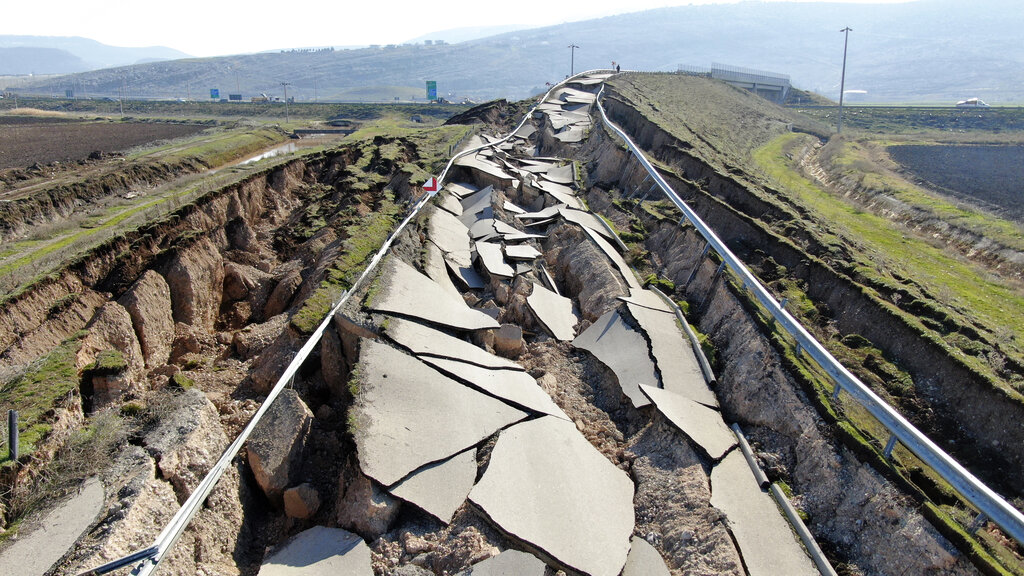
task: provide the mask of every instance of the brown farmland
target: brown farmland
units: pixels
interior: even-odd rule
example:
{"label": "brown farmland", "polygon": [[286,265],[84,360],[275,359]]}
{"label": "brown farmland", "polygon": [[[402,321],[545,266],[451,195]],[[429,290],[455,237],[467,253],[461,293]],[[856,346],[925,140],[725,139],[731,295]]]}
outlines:
{"label": "brown farmland", "polygon": [[158,140],[177,138],[194,134],[204,129],[203,125],[156,122],[127,122],[62,120],[16,117],[0,117],[0,170],[27,167],[37,163],[46,164],[53,162],[71,162],[85,159],[94,152],[113,153]]}

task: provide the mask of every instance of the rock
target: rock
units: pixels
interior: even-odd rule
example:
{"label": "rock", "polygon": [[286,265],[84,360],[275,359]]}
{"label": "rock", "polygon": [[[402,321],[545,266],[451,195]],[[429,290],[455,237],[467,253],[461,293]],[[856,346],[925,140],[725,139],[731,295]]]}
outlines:
{"label": "rock", "polygon": [[434,573],[419,566],[412,564],[406,564],[408,565],[401,566],[397,568],[392,572],[393,576],[434,576]]}
{"label": "rock", "polygon": [[350,370],[342,348],[342,342],[334,327],[330,326],[324,331],[320,345],[321,372],[325,383],[334,397],[341,398],[346,398],[348,394],[346,376]]}
{"label": "rock", "polygon": [[170,289],[174,319],[197,328],[212,332],[219,312],[223,290],[224,274],[222,257],[212,242],[205,237],[180,250],[172,257],[165,276]]}
{"label": "rock", "polygon": [[392,497],[361,473],[355,471],[350,482],[346,484],[343,476],[339,484],[339,499],[337,505],[337,520],[339,525],[356,532],[368,540],[373,541],[385,533],[400,511],[401,501]]}
{"label": "rock", "polygon": [[255,359],[252,365],[253,369],[250,375],[257,391],[261,393],[267,393],[277,382],[295,356],[295,351],[298,347],[294,345],[293,336],[287,331],[283,331],[274,342]]}
{"label": "rock", "polygon": [[292,299],[302,282],[301,272],[297,269],[292,269],[279,279],[264,307],[264,316],[268,318],[280,314],[286,310]]}
{"label": "rock", "polygon": [[171,342],[171,362],[178,362],[187,355],[192,354],[200,354],[203,350],[203,345],[198,336],[189,325],[179,322],[174,325],[174,338]]}
{"label": "rock", "polygon": [[321,502],[319,493],[310,483],[305,483],[298,486],[287,489],[283,495],[285,511],[288,517],[299,519],[307,519],[313,516],[319,509]]}
{"label": "rock", "polygon": [[237,353],[244,359],[250,359],[260,354],[272,343],[277,339],[286,328],[288,323],[288,316],[284,314],[279,314],[260,324],[253,324],[236,333],[233,340],[233,344]]}
{"label": "rock", "polygon": [[174,398],[157,427],[144,438],[145,446],[149,454],[155,459],[161,476],[172,484],[178,501],[183,503],[222,454],[228,442],[215,407],[198,388],[190,388]]}
{"label": "rock", "polygon": [[166,280],[154,270],[147,270],[121,297],[118,301],[129,312],[145,361],[146,367],[151,369],[167,363],[170,357],[171,347],[175,333],[170,290]]}
{"label": "rock", "polygon": [[77,356],[77,363],[79,370],[93,365],[93,382],[92,409],[96,410],[118,401],[123,394],[140,385],[144,369],[144,358],[132,324],[131,317],[125,308],[116,302],[108,302],[99,309],[87,326],[88,333]]}
{"label": "rock", "polygon": [[257,236],[247,221],[244,217],[239,216],[229,221],[225,227],[226,236],[231,247],[235,249],[247,252],[258,252],[261,248],[258,242]]}
{"label": "rock", "polygon": [[513,324],[502,324],[500,328],[494,332],[494,340],[493,344],[495,353],[501,356],[512,359],[518,358],[524,350],[525,346],[523,339],[522,329],[518,326]]}
{"label": "rock", "polygon": [[294,390],[284,390],[265,414],[259,425],[254,429],[247,445],[248,461],[258,483],[269,499],[280,504],[284,490],[290,485],[301,467],[306,438],[312,422],[312,413]]}
{"label": "rock", "polygon": [[252,272],[257,269],[232,262],[226,262],[224,266],[224,296],[226,300],[237,301],[243,300],[247,298],[252,290],[258,285],[258,280]]}

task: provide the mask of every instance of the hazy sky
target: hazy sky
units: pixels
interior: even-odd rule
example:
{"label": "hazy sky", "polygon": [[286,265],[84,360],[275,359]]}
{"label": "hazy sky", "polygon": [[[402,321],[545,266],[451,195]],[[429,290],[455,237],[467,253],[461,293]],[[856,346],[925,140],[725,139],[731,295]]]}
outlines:
{"label": "hazy sky", "polygon": [[[299,0],[268,2],[213,0],[107,0],[100,2],[84,2],[80,0],[8,1],[0,12],[0,34],[60,36],[82,36],[115,46],[168,46],[195,56],[208,56],[298,47],[358,45],[400,43],[434,31],[473,26],[519,24],[529,27],[550,25],[666,6],[715,3],[734,3],[739,0],[561,0],[487,0],[463,3],[432,0],[332,0]],[[831,0],[837,2],[890,3],[908,0]],[[806,0],[769,0],[774,1],[810,1]]]}

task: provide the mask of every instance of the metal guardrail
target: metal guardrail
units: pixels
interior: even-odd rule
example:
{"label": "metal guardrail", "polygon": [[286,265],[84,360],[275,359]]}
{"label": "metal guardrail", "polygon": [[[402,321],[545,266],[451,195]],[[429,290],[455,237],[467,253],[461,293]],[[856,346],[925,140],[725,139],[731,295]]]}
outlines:
{"label": "metal guardrail", "polygon": [[[97,567],[82,572],[79,576],[106,574],[138,562],[131,575],[150,576],[180,537],[253,431],[275,400],[292,381],[302,364],[317,344],[334,316],[348,301],[349,296],[357,290],[372,273],[409,222],[416,217],[433,195],[424,194],[382,246],[350,289],[345,291],[340,298],[299,351],[280,377],[248,424],[225,451],[174,516],[157,537],[151,546]],[[579,73],[552,86],[538,102],[524,116],[522,121],[507,135],[501,139],[459,152],[451,158],[438,178],[439,186],[443,186],[449,172],[457,159],[488,147],[492,147],[508,141],[532,116],[539,104],[547,100],[552,92],[577,78],[598,71],[592,70]]]}
{"label": "metal guardrail", "polygon": [[838,389],[844,390],[890,431],[891,437],[887,452],[897,440],[933,469],[982,514],[999,526],[1018,542],[1024,544],[1024,515],[957,462],[863,383],[837,360],[783,307],[715,233],[674,191],[624,131],[610,121],[601,103],[603,85],[596,102],[605,126],[624,141],[630,150],[666,195],[721,257],[727,267],[733,271],[779,324],[795,339],[797,343],[834,381]]}

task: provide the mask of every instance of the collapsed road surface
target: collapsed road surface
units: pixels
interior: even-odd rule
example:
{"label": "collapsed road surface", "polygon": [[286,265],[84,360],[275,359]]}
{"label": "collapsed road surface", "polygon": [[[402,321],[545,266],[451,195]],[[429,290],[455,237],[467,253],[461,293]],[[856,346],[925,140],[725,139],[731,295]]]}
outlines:
{"label": "collapsed road surface", "polygon": [[[774,477],[789,478],[826,551],[850,573],[886,573],[896,564],[907,573],[975,574],[975,568],[884,479],[829,437],[825,426],[783,374],[764,339],[717,280],[715,263],[700,258],[701,247],[671,223],[649,222],[652,256],[693,273],[688,290],[708,294],[701,321],[731,335],[730,347],[719,350],[719,378],[705,369],[677,306],[636,278],[616,231],[629,226],[610,210],[609,182],[636,176],[620,146],[595,126],[590,112],[604,75],[583,75],[551,93],[508,141],[482,135],[491,145],[459,160],[445,189],[401,232],[369,284],[351,294],[288,389],[273,404],[245,448],[244,461],[231,469],[238,495],[215,492],[202,512],[222,529],[214,542],[190,541],[190,554],[169,555],[158,573],[253,574],[443,574],[810,574],[816,571],[807,553],[745,459],[728,424],[756,427]],[[98,565],[94,558],[82,557],[66,574]],[[241,518],[241,526],[231,534],[228,520]],[[613,225],[586,209],[604,210]]]}
{"label": "collapsed road surface", "polygon": [[[517,574],[543,574],[545,565],[570,572],[604,576],[681,572],[813,574],[815,568],[770,498],[758,485],[722,415],[672,303],[641,285],[615,246],[617,234],[579,200],[576,164],[565,159],[538,156],[534,124],[525,124],[508,141],[458,159],[457,177],[420,216],[418,231],[400,236],[371,287],[339,312],[338,330],[353,398],[347,419],[356,455],[346,486],[371,482],[377,503],[366,520],[347,526],[369,541],[379,558],[364,557],[363,570],[389,573],[411,563],[442,574],[450,571],[430,551],[444,534],[477,528],[486,540],[469,560],[476,561],[507,549],[528,551],[515,557]],[[540,125],[551,124],[562,143],[581,142],[590,125],[594,93],[565,87],[538,106]],[[684,476],[685,510],[677,510],[673,529],[689,528],[684,547],[650,524],[660,488]],[[294,559],[289,547],[306,545],[302,535],[277,553]],[[262,570],[273,575],[281,563],[273,555]],[[339,527],[332,537],[347,543],[353,536]],[[679,462],[661,462],[663,451],[673,453]],[[361,549],[339,544],[336,555]],[[498,553],[486,565],[510,560]],[[708,549],[696,556],[689,545]]]}

